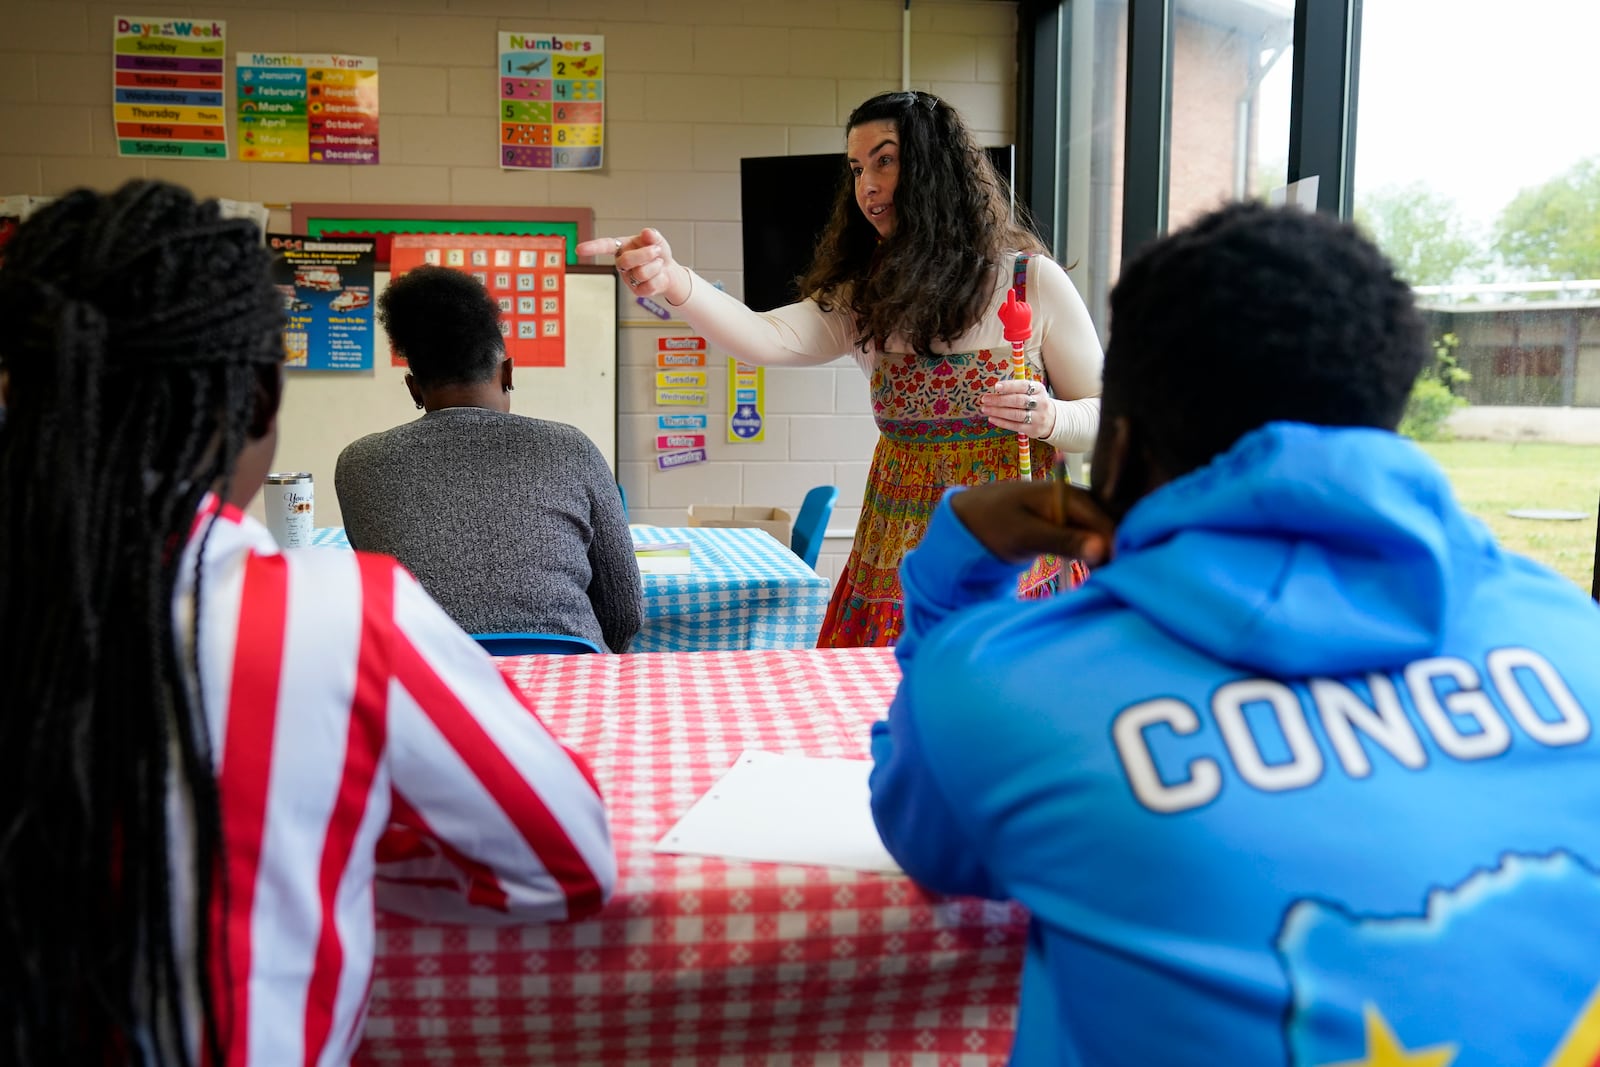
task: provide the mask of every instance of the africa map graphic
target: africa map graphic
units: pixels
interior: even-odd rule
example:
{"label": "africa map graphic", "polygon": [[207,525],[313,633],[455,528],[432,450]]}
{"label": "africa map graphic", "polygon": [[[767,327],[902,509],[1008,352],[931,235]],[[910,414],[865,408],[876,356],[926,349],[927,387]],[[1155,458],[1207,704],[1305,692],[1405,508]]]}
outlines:
{"label": "africa map graphic", "polygon": [[[1303,900],[1290,907],[1275,944],[1290,980],[1292,1001],[1284,1027],[1290,1063],[1298,1067],[1503,1067],[1515,1064],[1573,1067],[1600,1063],[1600,872],[1565,851],[1542,856],[1505,855],[1497,868],[1473,872],[1458,885],[1429,892],[1419,915],[1359,916],[1327,901]],[[1351,1026],[1352,1008],[1360,1003],[1360,1029]]]}

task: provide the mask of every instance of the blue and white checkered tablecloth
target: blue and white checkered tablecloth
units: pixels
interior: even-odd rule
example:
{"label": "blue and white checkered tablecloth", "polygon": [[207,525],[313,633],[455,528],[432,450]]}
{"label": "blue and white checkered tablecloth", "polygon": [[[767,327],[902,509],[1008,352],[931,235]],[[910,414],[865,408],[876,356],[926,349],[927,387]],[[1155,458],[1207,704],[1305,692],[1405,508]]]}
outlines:
{"label": "blue and white checkered tablecloth", "polygon": [[678,527],[634,527],[634,541],[641,545],[681,541],[690,543],[690,573],[643,576],[644,624],[629,649],[639,652],[804,648],[814,646],[829,602],[830,586],[787,547],[759,528]]}
{"label": "blue and white checkered tablecloth", "polygon": [[[690,544],[691,571],[687,574],[643,575],[644,624],[629,649],[635,652],[808,648],[815,644],[831,595],[828,583],[767,532],[756,528],[664,527],[634,526],[634,541],[640,545],[684,541]],[[312,546],[350,548],[343,527],[316,528],[312,538]]]}

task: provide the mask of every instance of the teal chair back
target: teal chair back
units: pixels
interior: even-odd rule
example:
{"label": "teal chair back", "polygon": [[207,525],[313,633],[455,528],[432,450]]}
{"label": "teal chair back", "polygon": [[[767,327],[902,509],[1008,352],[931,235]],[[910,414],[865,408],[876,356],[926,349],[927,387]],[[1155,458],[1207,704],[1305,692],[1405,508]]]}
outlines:
{"label": "teal chair back", "polygon": [[791,550],[810,567],[815,568],[828,523],[838,495],[838,489],[834,486],[818,486],[808,491],[792,530]]}
{"label": "teal chair back", "polygon": [[470,635],[492,656],[514,656],[534,654],[573,654],[600,653],[601,649],[591,641],[577,636],[543,633],[499,633]]}

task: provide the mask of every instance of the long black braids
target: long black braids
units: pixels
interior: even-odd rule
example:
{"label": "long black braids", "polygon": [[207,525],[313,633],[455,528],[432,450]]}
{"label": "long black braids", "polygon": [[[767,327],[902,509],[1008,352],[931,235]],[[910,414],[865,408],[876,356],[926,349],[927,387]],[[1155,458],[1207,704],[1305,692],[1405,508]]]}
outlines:
{"label": "long black braids", "polygon": [[[261,382],[281,364],[282,301],[267,275],[269,259],[251,223],[220,219],[216,205],[163,182],[132,182],[110,196],[77,191],[50,204],[18,229],[0,269],[0,364],[10,389],[7,417],[0,429],[0,674],[6,688],[0,723],[0,1062],[19,1064],[188,1064],[194,1040],[218,1063],[230,1024],[207,967],[223,841],[218,796],[198,674],[200,613],[197,554],[192,631],[179,633],[174,601],[184,549],[206,492],[226,498],[230,475],[258,413]],[[193,859],[187,871],[172,865],[184,853]]]}

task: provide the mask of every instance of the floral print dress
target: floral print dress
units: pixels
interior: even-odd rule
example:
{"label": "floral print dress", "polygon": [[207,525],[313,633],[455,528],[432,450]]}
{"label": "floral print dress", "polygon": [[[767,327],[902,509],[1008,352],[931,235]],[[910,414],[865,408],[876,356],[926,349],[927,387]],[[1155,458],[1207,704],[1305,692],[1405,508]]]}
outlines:
{"label": "floral print dress", "polygon": [[[922,357],[909,352],[879,352],[871,379],[871,401],[880,436],[871,464],[854,546],[834,590],[818,642],[819,648],[894,645],[902,626],[902,604],[899,569],[904,554],[922,540],[934,510],[947,488],[1020,477],[1018,435],[995,427],[977,411],[982,391],[1012,374],[1010,350],[982,350]],[[1042,556],[1019,581],[1020,596],[1047,596],[1056,590],[1060,561]],[[1031,441],[1032,477],[1047,478],[1053,466],[1053,450],[1044,441]],[[1070,562],[1071,585],[1079,584],[1085,575],[1081,563]],[[1024,277],[1025,257],[1019,256],[1016,273]],[[1029,376],[1042,381],[1039,369],[1029,364]]]}

